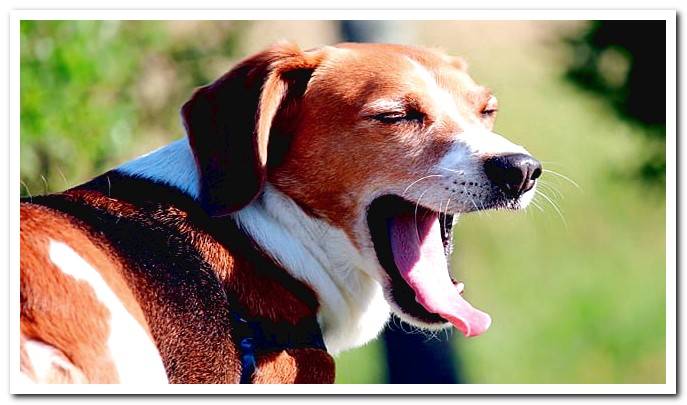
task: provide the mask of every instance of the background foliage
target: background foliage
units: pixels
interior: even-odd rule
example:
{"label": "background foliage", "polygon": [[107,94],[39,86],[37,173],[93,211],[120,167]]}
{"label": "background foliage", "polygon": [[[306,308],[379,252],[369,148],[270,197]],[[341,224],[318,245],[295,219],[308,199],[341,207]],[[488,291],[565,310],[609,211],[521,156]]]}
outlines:
{"label": "background foliage", "polygon": [[649,21],[593,21],[582,34],[567,39],[572,48],[574,58],[567,71],[567,78],[579,86],[598,95],[609,104],[621,119],[632,122],[642,130],[638,133],[645,138],[645,150],[638,159],[636,175],[646,183],[659,184],[665,182],[666,161],[665,156],[666,85],[665,74],[665,25],[663,21],[653,20]]}
{"label": "background foliage", "polygon": [[[473,77],[495,90],[501,106],[496,131],[527,147],[546,167],[574,180],[579,188],[555,173],[545,172],[535,204],[523,213],[483,213],[464,216],[456,229],[455,273],[467,286],[466,294],[476,306],[490,312],[494,320],[491,330],[481,338],[466,340],[456,334],[450,337],[460,353],[460,368],[472,383],[659,383],[665,381],[665,185],[663,181],[637,182],[633,173],[646,162],[663,174],[665,123],[647,126],[617,111],[617,105],[628,96],[619,95],[610,104],[604,92],[587,91],[570,81],[570,70],[580,66],[575,46],[592,40],[595,25],[582,22],[398,22],[399,41],[439,47],[468,59]],[[336,22],[202,22],[26,21],[21,23],[21,175],[25,194],[57,191],[77,184],[124,161],[182,136],[177,110],[194,88],[226,71],[234,61],[280,38],[291,38],[306,48],[339,40]],[[385,382],[386,375],[381,344],[377,341],[341,355],[337,363],[338,383]],[[616,52],[599,63],[612,74],[613,85],[620,88],[626,84],[635,52],[614,45]],[[655,100],[635,100],[640,111]],[[658,142],[645,140],[648,130]],[[447,337],[443,333],[427,339]],[[627,33],[638,28],[625,26]]]}
{"label": "background foliage", "polygon": [[173,22],[66,21],[40,22],[23,21],[21,27],[21,172],[28,191],[58,190],[83,180],[114,165],[135,154],[139,154],[163,143],[170,137],[180,133],[177,110],[192,88],[208,82],[217,71],[217,64],[228,66],[227,58],[234,55],[241,24],[222,22],[203,23]]}

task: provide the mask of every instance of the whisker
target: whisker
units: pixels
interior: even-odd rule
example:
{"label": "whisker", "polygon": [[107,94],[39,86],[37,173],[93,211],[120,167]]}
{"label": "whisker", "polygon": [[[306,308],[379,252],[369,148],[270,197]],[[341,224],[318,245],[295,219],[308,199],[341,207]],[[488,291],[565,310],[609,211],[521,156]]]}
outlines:
{"label": "whisker", "polygon": [[469,197],[470,200],[472,204],[475,209],[475,211],[481,218],[482,214],[482,213],[477,206],[477,205],[473,199],[471,198],[473,197]]}
{"label": "whisker", "polygon": [[452,169],[442,167],[438,167],[441,169],[446,170],[450,172],[457,173],[461,175],[465,174],[464,173],[464,171],[460,171]]}
{"label": "whisker", "polygon": [[566,166],[558,162],[552,161],[546,161],[540,160],[540,163],[547,165],[552,165],[560,167],[564,167]]}
{"label": "whisker", "polygon": [[20,180],[20,182],[24,187],[25,188],[28,195],[30,201],[32,202],[32,195],[28,186],[23,180]]}
{"label": "whisker", "polygon": [[547,169],[542,169],[543,172],[552,174],[561,178],[569,182],[573,185],[580,190],[582,190],[580,186],[574,181],[568,177],[555,171]]}
{"label": "whisker", "polygon": [[434,340],[434,332],[428,330],[427,332],[423,334],[423,335],[425,339],[423,343],[428,343]]}
{"label": "whisker", "polygon": [[46,178],[41,174],[40,176],[44,184],[44,194],[48,194],[49,192],[49,188],[48,183]]}
{"label": "whisker", "polygon": [[561,211],[555,203],[544,193],[536,189],[536,193],[546,199],[552,206],[558,214],[567,230],[567,223]]}
{"label": "whisker", "polygon": [[417,239],[418,237],[418,242],[421,242],[419,232],[417,221],[417,217],[419,205],[419,203],[424,195],[429,191],[429,188],[422,193],[416,202],[415,210],[414,215],[415,224]]}
{"label": "whisker", "polygon": [[393,315],[391,317],[392,330],[394,328],[392,327],[397,327],[401,329],[402,329],[401,325],[400,324],[400,320],[397,316]]}
{"label": "whisker", "polygon": [[536,202],[533,198],[530,202],[533,206],[537,208],[543,213],[544,211],[542,207],[538,204]]}
{"label": "whisker", "polygon": [[69,183],[66,178],[66,177],[59,166],[57,166],[57,169],[63,180],[67,189],[71,188],[70,184]]}
{"label": "whisker", "polygon": [[417,183],[425,179],[426,179],[434,177],[445,177],[442,175],[429,175],[420,178],[412,182],[404,191],[402,195],[405,196],[405,195],[410,188]]}
{"label": "whisker", "polygon": [[412,327],[411,325],[411,329],[406,330],[404,323],[399,318],[399,322],[398,324],[402,332],[409,334],[412,334]]}
{"label": "whisker", "polygon": [[477,205],[474,199],[471,197],[469,192],[467,192],[467,187],[464,186],[465,194],[466,195],[467,195],[470,200],[470,201],[475,209],[475,212],[479,215],[477,216],[483,217],[483,212]]}
{"label": "whisker", "polygon": [[557,198],[562,199],[563,197],[562,193],[551,184],[546,182],[540,182],[539,185],[554,193],[555,194]]}
{"label": "whisker", "polygon": [[480,206],[481,212],[484,212],[488,218],[491,218],[491,212],[485,208],[483,202],[480,202]]}
{"label": "whisker", "polygon": [[463,191],[465,196],[467,196],[475,209],[475,213],[476,211],[479,216],[483,216],[482,215],[480,211],[475,202],[467,191],[467,186],[463,186]]}

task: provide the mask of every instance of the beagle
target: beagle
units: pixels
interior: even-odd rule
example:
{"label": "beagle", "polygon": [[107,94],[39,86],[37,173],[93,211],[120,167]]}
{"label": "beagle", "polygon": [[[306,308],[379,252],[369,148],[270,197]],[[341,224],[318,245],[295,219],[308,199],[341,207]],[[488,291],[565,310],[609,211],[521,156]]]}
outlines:
{"label": "beagle", "polygon": [[335,372],[332,355],[364,344],[378,335],[392,313],[411,324],[428,329],[455,327],[468,337],[482,334],[490,325],[490,317],[462,298],[463,284],[452,279],[446,261],[451,249],[451,227],[459,214],[484,209],[517,209],[528,206],[542,168],[526,150],[492,131],[497,108],[495,95],[469,78],[464,61],[430,49],[396,45],[349,43],[303,51],[293,44],[280,43],[246,59],[210,85],[198,89],[180,111],[188,136],[66,191],[21,201],[21,263],[20,370],[25,380],[41,383],[333,383]]}

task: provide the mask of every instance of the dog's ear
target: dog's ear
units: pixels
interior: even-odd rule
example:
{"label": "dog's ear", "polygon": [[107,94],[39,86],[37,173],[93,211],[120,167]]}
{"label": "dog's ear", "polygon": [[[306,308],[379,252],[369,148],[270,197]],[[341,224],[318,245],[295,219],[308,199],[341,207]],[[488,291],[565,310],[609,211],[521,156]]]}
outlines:
{"label": "dog's ear", "polygon": [[268,145],[273,122],[280,108],[302,94],[312,73],[322,60],[322,53],[317,50],[303,52],[295,44],[279,43],[266,50],[244,60],[212,84],[198,89],[182,108],[181,114],[200,173],[200,202],[211,216],[223,216],[246,206],[261,192],[265,181]]}

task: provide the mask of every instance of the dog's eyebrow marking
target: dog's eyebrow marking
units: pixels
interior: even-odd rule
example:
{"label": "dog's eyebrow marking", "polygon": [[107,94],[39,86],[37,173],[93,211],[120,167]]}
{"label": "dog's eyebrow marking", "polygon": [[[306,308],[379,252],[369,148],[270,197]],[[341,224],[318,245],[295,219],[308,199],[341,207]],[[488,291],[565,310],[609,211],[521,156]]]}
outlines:
{"label": "dog's eyebrow marking", "polygon": [[407,108],[407,104],[404,100],[390,99],[379,99],[365,105],[361,111],[361,115],[367,115],[390,111],[402,111]]}
{"label": "dog's eyebrow marking", "polygon": [[488,91],[483,98],[483,100],[481,104],[483,109],[484,108],[496,108],[498,105],[498,99],[492,94],[490,90],[486,90]]}
{"label": "dog's eyebrow marking", "polygon": [[434,75],[426,68],[416,61],[406,55],[406,58],[414,68],[415,71],[425,84],[427,93],[430,95],[429,99],[434,108],[446,114],[461,127],[465,127],[468,123],[462,118],[455,101],[454,97],[445,89],[439,85]]}

